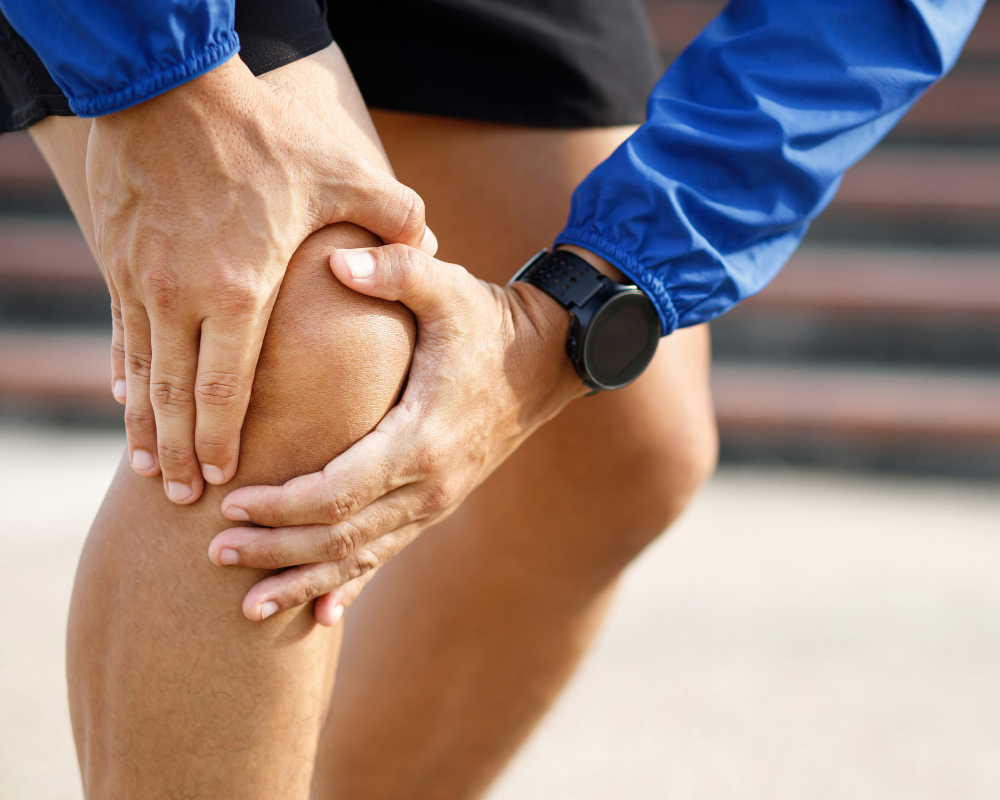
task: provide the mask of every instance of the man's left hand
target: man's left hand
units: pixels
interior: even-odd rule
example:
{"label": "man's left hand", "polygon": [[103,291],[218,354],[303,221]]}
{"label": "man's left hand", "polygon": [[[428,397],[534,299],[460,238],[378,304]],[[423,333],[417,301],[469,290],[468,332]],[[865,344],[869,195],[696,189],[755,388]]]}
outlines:
{"label": "man's left hand", "polygon": [[232,527],[215,536],[208,553],[214,564],[286,569],[257,583],[244,598],[243,612],[254,621],[318,598],[314,612],[320,624],[334,625],[376,570],[427,527],[445,518],[540,425],[557,414],[569,401],[588,392],[564,351],[570,316],[544,292],[524,282],[502,287],[477,280],[462,267],[442,262],[406,245],[336,251],[331,257],[332,271],[347,286],[366,295],[404,303],[417,317],[417,339],[404,396],[372,432],[328,464],[323,471],[290,480],[282,486],[247,486],[231,493],[222,501],[225,517],[269,527]]}

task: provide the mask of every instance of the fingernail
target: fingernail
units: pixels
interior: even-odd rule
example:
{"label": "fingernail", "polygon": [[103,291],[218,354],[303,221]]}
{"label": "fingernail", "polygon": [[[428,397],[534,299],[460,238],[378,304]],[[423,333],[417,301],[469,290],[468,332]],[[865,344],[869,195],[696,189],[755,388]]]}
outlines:
{"label": "fingernail", "polygon": [[438,248],[438,242],[435,235],[428,226],[425,230],[419,249],[429,255],[434,256]]}
{"label": "fingernail", "polygon": [[238,553],[234,549],[228,548],[222,548],[219,554],[219,560],[220,564],[225,566],[238,564]]}
{"label": "fingernail", "polygon": [[120,402],[125,402],[127,396],[126,385],[126,381],[122,379],[117,379],[113,385],[113,396]]}
{"label": "fingernail", "polygon": [[134,469],[139,470],[147,470],[153,467],[155,462],[152,456],[148,451],[142,450],[136,450],[132,452],[131,460],[131,464]]}
{"label": "fingernail", "polygon": [[223,471],[217,466],[206,464],[202,464],[202,470],[203,476],[208,483],[218,485],[225,482]]}
{"label": "fingernail", "polygon": [[272,601],[268,601],[262,604],[261,609],[262,619],[265,619],[278,611],[278,605]]}
{"label": "fingernail", "polygon": [[224,515],[227,519],[235,521],[249,521],[249,517],[247,513],[244,509],[235,506],[231,506],[224,510]]}
{"label": "fingernail", "polygon": [[357,279],[370,277],[374,271],[376,265],[374,256],[370,252],[363,250],[343,250],[343,256],[344,260],[351,272],[352,276]]}
{"label": "fingernail", "polygon": [[174,502],[182,502],[190,498],[192,494],[192,489],[187,485],[180,482],[172,481],[167,481],[167,496]]}
{"label": "fingernail", "polygon": [[343,605],[339,604],[334,607],[331,613],[332,621],[335,626],[340,620],[344,612],[345,608]]}

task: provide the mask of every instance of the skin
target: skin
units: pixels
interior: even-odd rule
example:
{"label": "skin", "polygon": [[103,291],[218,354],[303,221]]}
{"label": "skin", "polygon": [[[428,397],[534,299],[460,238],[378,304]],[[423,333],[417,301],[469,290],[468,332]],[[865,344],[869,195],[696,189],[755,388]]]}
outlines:
{"label": "skin", "polygon": [[[415,798],[462,800],[481,796],[559,694],[598,631],[622,569],[674,521],[715,466],[716,437],[709,385],[709,343],[706,325],[663,338],[651,367],[630,387],[576,401],[536,432],[448,519],[425,533],[385,566],[347,611],[344,644],[329,718],[321,743],[314,796],[317,800]],[[478,276],[498,284],[562,229],[574,187],[630,134],[631,128],[578,131],[534,130],[373,110],[372,117],[398,177],[425,197],[440,244],[439,258],[474,266]]]}
{"label": "skin", "polygon": [[196,502],[205,484],[228,483],[237,469],[240,434],[262,338],[288,259],[309,234],[333,222],[352,221],[388,241],[420,245],[425,233],[423,203],[413,191],[393,180],[378,152],[350,140],[356,130],[325,126],[309,106],[278,83],[257,80],[236,56],[215,69],[153,99],[93,121],[86,155],[86,174],[93,226],[93,244],[103,264],[115,307],[112,391],[125,406],[131,465],[142,476],[161,475],[169,499],[180,504]]}
{"label": "skin", "polygon": [[[71,607],[67,651],[71,710],[85,788],[88,797],[308,797],[314,754],[332,683],[340,631],[317,627],[309,607],[256,626],[239,613],[239,598],[267,571],[244,569],[221,572],[204,558],[208,541],[225,521],[219,510],[224,489],[210,487],[203,500],[192,506],[176,506],[164,495],[158,481],[139,476],[123,461],[91,532],[80,563]],[[372,234],[350,225],[336,225],[313,235],[293,256],[271,318],[242,435],[243,456],[234,483],[277,482],[317,469],[371,429],[399,397],[415,339],[412,315],[400,305],[363,297],[344,288],[328,269],[329,252],[339,247],[377,244]],[[349,101],[320,108],[325,124],[356,133],[372,158],[381,158],[378,144],[339,52],[330,51],[268,76],[274,82],[295,78],[304,97],[349,95]],[[32,130],[89,238],[84,155],[90,123],[75,119],[49,119]]]}
{"label": "skin", "polygon": [[[87,544],[75,591],[68,646],[71,701],[85,784],[91,797],[146,796],[306,797],[318,746],[314,797],[477,797],[555,697],[594,635],[620,570],[677,515],[713,464],[714,438],[707,388],[707,335],[698,329],[665,339],[651,369],[629,389],[575,403],[538,431],[448,519],[387,564],[351,609],[348,642],[324,728],[340,629],[317,628],[308,605],[253,623],[239,612],[248,589],[269,573],[254,568],[212,566],[205,557],[209,539],[227,524],[219,512],[222,490],[212,488],[193,508],[172,507],[155,484],[121,469]],[[360,230],[321,233],[296,255],[275,305],[253,392],[235,484],[274,484],[317,470],[373,427],[393,402],[409,357],[413,321],[399,307],[345,293],[325,261],[334,248],[373,245]],[[559,229],[575,185],[628,131],[534,131],[378,113],[379,128],[408,183],[434,197],[435,228],[444,226],[442,258],[474,266],[477,274],[499,283]],[[329,51],[270,74],[268,80],[287,80],[332,124],[342,123],[350,77]],[[36,132],[75,208],[83,207],[81,157],[67,126],[80,121],[49,120]],[[556,353],[566,334],[551,316]]]}

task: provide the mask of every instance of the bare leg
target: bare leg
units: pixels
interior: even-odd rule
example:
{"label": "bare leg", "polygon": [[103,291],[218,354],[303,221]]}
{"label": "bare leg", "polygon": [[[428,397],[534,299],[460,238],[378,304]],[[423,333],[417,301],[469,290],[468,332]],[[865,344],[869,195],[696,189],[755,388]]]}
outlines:
{"label": "bare leg", "polygon": [[[479,796],[550,705],[588,647],[602,619],[620,570],[677,517],[714,465],[715,437],[708,383],[708,340],[706,328],[680,332],[663,341],[652,368],[628,389],[577,401],[529,440],[449,520],[429,531],[386,566],[351,609],[337,684],[317,767],[317,799],[360,800],[402,798],[446,800]],[[626,137],[629,130],[550,131],[377,112],[372,114],[399,178],[422,194],[441,245],[440,258],[461,263],[487,280],[502,283],[538,248],[551,242],[565,221],[573,187]]]}
{"label": "bare leg", "polygon": [[[275,483],[318,469],[373,427],[393,403],[406,371],[413,340],[412,318],[402,307],[363,297],[345,289],[331,274],[326,260],[333,247],[372,245],[373,236],[352,226],[333,226],[312,236],[294,255],[271,318],[244,430],[240,470],[230,486],[210,489],[198,503],[184,508],[168,502],[157,480],[137,477],[123,461],[90,535],[78,571],[69,623],[68,672],[72,715],[86,794],[94,798],[159,797],[306,798],[337,657],[339,631],[316,627],[309,606],[252,624],[241,613],[242,596],[264,573],[255,570],[213,567],[205,555],[212,536],[228,525],[219,512],[220,498],[239,483]],[[333,48],[268,76],[311,100],[344,135],[357,134],[373,157],[380,157],[374,136],[364,137],[367,117],[344,64]],[[47,120],[33,130],[89,236],[83,173],[87,123],[77,119]]]}

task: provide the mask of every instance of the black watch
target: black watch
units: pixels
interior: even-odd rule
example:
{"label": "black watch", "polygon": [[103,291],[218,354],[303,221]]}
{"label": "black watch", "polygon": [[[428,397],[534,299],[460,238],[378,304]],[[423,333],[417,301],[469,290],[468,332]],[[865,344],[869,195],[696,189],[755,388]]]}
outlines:
{"label": "black watch", "polygon": [[645,293],[634,285],[622,285],[604,275],[578,256],[566,250],[548,251],[543,249],[524,265],[510,280],[527,282],[543,290],[570,312],[572,319],[565,349],[584,383],[594,390],[614,390],[628,385],[644,371],[652,359],[662,332],[659,316],[652,302]]}

